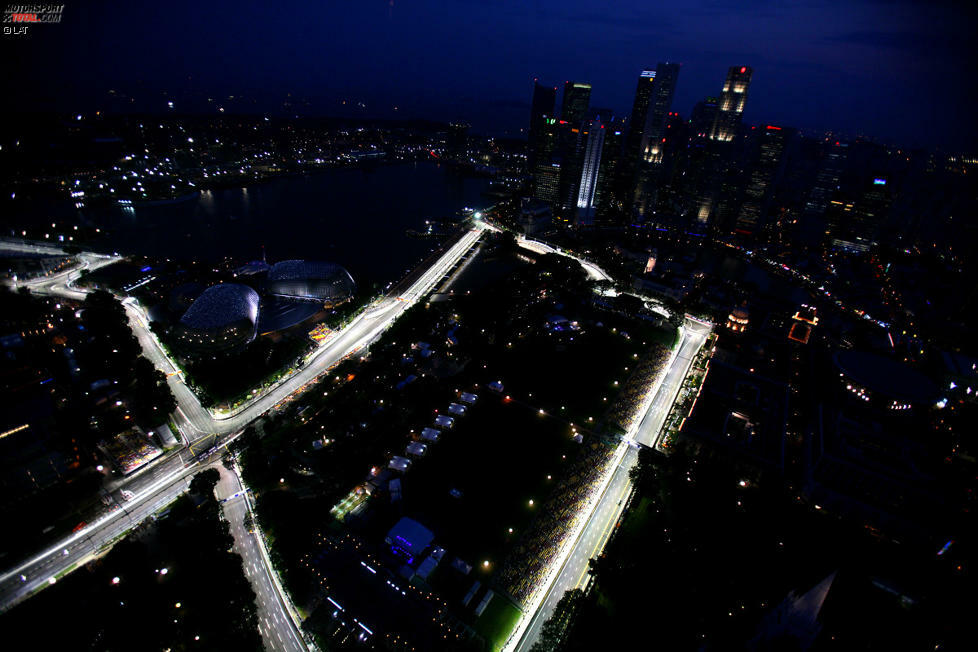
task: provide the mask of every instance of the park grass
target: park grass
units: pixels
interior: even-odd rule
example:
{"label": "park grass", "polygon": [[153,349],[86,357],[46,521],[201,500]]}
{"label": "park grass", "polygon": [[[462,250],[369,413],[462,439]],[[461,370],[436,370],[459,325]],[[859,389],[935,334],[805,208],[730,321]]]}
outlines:
{"label": "park grass", "polygon": [[493,652],[498,652],[502,649],[522,615],[521,611],[512,603],[498,593],[494,593],[493,597],[475,624],[475,629],[486,638]]}

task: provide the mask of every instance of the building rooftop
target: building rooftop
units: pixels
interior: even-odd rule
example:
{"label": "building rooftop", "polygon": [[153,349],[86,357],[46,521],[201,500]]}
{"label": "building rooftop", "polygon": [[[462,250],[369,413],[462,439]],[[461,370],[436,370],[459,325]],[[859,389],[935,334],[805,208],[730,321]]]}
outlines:
{"label": "building rooftop", "polygon": [[868,389],[898,400],[916,403],[936,402],[940,398],[937,386],[928,378],[907,365],[872,353],[856,351],[840,351],[835,354],[835,362],[840,371],[852,380]]}
{"label": "building rooftop", "polygon": [[248,320],[254,325],[257,321],[259,306],[259,295],[251,288],[241,284],[225,283],[209,287],[196,299],[180,320],[184,326],[197,329],[218,329],[242,320]]}
{"label": "building rooftop", "polygon": [[434,539],[434,533],[415,520],[403,516],[388,533],[386,541],[407,553],[412,557],[416,557],[430,545]]}

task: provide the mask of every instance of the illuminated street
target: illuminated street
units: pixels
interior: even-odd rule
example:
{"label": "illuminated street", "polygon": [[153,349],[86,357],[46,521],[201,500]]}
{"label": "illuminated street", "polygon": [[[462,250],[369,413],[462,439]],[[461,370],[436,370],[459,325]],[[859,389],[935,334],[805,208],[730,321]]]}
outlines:
{"label": "illuminated street", "polygon": [[[317,350],[303,368],[234,414],[225,418],[216,418],[202,406],[178,375],[169,376],[168,381],[178,402],[177,421],[190,443],[201,442],[194,452],[184,449],[159,461],[124,484],[136,496],[125,507],[109,512],[67,539],[0,575],[0,604],[7,608],[47,583],[49,578],[78,567],[95,553],[176,497],[186,486],[186,479],[199,468],[194,456],[228,442],[227,435],[238,432],[294,392],[298,391],[346,356],[364,349],[377,339],[391,323],[447,275],[467,251],[478,242],[483,229],[477,228],[468,232],[427,270],[399,297],[386,297],[368,308],[326,345]],[[138,309],[127,303],[132,326],[146,356],[163,372],[169,374],[175,370],[159,346]],[[69,286],[81,270],[77,268],[29,283],[33,291],[81,300],[86,294]],[[119,259],[83,254],[81,269],[92,269],[115,262]]]}
{"label": "illuminated street", "polygon": [[[631,488],[629,473],[638,460],[635,445],[622,444],[618,463],[609,473],[610,479],[591,512],[560,568],[549,576],[550,585],[544,591],[536,609],[521,625],[522,634],[511,639],[508,649],[529,651],[538,638],[541,629],[566,591],[581,587],[587,578],[588,561],[600,554],[623,510]],[[646,446],[657,444],[664,422],[694,358],[711,330],[708,325],[686,318],[676,354],[666,371],[633,436],[634,443]]]}

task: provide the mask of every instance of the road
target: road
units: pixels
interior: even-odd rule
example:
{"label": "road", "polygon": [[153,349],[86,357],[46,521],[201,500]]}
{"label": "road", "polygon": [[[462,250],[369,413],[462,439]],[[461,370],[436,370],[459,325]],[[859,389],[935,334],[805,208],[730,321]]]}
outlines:
{"label": "road", "polygon": [[288,614],[288,610],[270,573],[258,541],[258,535],[245,526],[245,517],[251,510],[250,499],[237,474],[222,465],[217,465],[221,478],[215,490],[216,497],[223,502],[222,508],[234,539],[234,549],[241,556],[245,573],[256,595],[258,626],[266,650],[270,652],[304,652],[307,648],[295,624]]}
{"label": "road", "polygon": [[[81,530],[0,575],[0,610],[6,610],[45,584],[49,578],[83,565],[98,548],[122,534],[159,508],[175,499],[185,488],[187,478],[199,469],[201,462],[195,455],[227,442],[247,425],[293,393],[299,391],[347,355],[363,350],[379,337],[395,320],[453,270],[465,253],[479,242],[485,227],[478,226],[467,233],[447,251],[401,295],[382,298],[366,309],[325,346],[318,349],[303,368],[233,414],[218,418],[203,407],[177,373],[168,379],[178,404],[175,416],[181,435],[192,445],[158,461],[114,488],[113,495],[124,507],[112,507]],[[19,283],[38,293],[83,300],[87,293],[70,286],[85,268],[91,270],[116,262],[118,257],[84,253],[77,256],[80,266],[61,273]],[[177,371],[150,331],[144,315],[132,301],[125,301],[134,332],[148,358],[163,372],[169,374]],[[120,501],[123,487],[135,495],[130,501]],[[25,246],[0,242],[0,247],[8,248]]]}
{"label": "road", "polygon": [[[131,325],[145,355],[166,375],[178,405],[175,416],[180,433],[190,447],[168,456],[126,483],[135,497],[63,541],[0,576],[0,609],[6,610],[55,577],[85,563],[95,553],[178,496],[189,483],[189,477],[209,460],[195,460],[192,452],[227,442],[227,435],[238,432],[280,402],[305,386],[345,357],[367,347],[407,309],[455,270],[463,256],[476,245],[489,224],[479,222],[415,281],[403,295],[383,297],[361,313],[333,339],[314,353],[302,368],[230,415],[215,415],[201,405],[148,328],[146,316],[131,299],[125,302]],[[628,471],[638,458],[633,447],[622,444],[617,463],[606,479],[606,486],[548,589],[522,638],[518,638],[520,649],[528,649],[563,591],[580,585],[587,571],[587,560],[601,551],[620,513],[629,488]],[[259,598],[259,617],[262,635],[270,649],[305,649],[274,582],[272,572],[253,535],[242,531],[247,495],[228,502],[225,509],[249,578]],[[635,439],[644,443],[657,436],[692,358],[688,349],[695,341],[686,336],[636,432]],[[38,293],[83,300],[86,292],[70,287],[84,269],[93,270],[116,261],[120,258],[86,253],[76,256],[81,265],[69,271],[22,283]],[[598,266],[573,256],[596,281],[610,278]],[[546,244],[521,239],[520,246],[543,253],[557,252]],[[222,482],[232,483],[222,475]]]}
{"label": "road", "polygon": [[99,520],[4,574],[0,583],[0,604],[4,611],[44,586],[55,583],[56,578],[86,563],[104,550],[138,524],[170,503],[189,486],[190,477],[198,470],[195,465],[147,484],[138,496],[127,502],[118,497],[110,511]]}
{"label": "road", "polygon": [[521,623],[505,649],[521,652],[528,651],[538,639],[541,629],[566,591],[583,586],[587,577],[588,561],[600,555],[622,512],[631,489],[629,471],[637,464],[639,444],[651,447],[658,445],[664,423],[693,361],[711,329],[707,324],[686,318],[681,330],[680,341],[673,358],[647,405],[643,416],[627,443],[622,444],[618,452],[618,460],[605,479],[606,485],[565,556],[558,557],[559,566],[549,577],[550,585],[541,590],[529,610],[532,615]]}
{"label": "road", "polygon": [[[385,296],[369,306],[356,317],[335,337],[309,357],[303,367],[232,413],[213,413],[202,406],[183,379],[177,366],[170,360],[149,328],[148,319],[136,302],[130,299],[124,301],[132,329],[142,347],[144,355],[168,376],[168,382],[177,402],[177,424],[185,438],[190,442],[239,430],[300,389],[348,355],[366,348],[374,341],[402,314],[451,272],[465,253],[478,243],[486,227],[478,226],[468,232],[413,283],[407,291],[398,296]],[[85,253],[78,256],[82,264],[78,267],[62,273],[19,283],[37,293],[83,300],[87,292],[71,287],[83,269],[95,270],[120,258]]]}
{"label": "road", "polygon": [[567,252],[563,251],[543,242],[519,236],[517,242],[519,246],[533,252],[541,254],[557,253],[566,256],[575,260],[581,265],[587,274],[590,280],[601,281],[611,281],[611,277],[595,264]]}

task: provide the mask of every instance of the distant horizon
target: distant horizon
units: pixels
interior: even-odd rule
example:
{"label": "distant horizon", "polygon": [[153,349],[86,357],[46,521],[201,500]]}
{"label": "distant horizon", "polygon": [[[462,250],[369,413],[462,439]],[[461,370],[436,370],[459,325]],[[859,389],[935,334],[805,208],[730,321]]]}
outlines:
{"label": "distant horizon", "polygon": [[109,88],[152,97],[159,93],[215,100],[244,95],[263,111],[278,111],[287,95],[309,101],[309,109],[321,116],[345,114],[343,100],[376,119],[402,116],[443,121],[464,119],[483,133],[516,136],[527,127],[533,78],[559,86],[568,78],[593,84],[592,104],[630,113],[639,71],[667,60],[682,64],[672,109],[687,117],[697,100],[719,94],[729,65],[751,65],[754,70],[744,121],[780,124],[815,133],[833,131],[909,148],[976,151],[978,138],[971,114],[974,92],[969,83],[977,71],[971,49],[975,9],[942,2],[858,0],[838,7],[815,0],[785,5],[756,0],[740,3],[710,0],[660,5],[630,0],[598,8],[590,1],[500,0],[494,3],[371,0],[355,3],[312,5],[285,0],[273,10],[219,0],[204,4],[177,1],[163,5],[122,5],[94,1],[83,6],[66,5],[62,23],[32,27],[29,36],[0,38],[7,94],[0,110],[75,110],[102,105]]}
{"label": "distant horizon", "polygon": [[[62,116],[69,118],[75,115],[81,115],[86,119],[94,116],[93,110],[100,112],[102,117],[146,117],[176,119],[184,118],[205,119],[225,119],[237,117],[261,118],[266,117],[281,121],[311,120],[389,123],[393,124],[428,123],[435,125],[447,125],[456,121],[464,121],[471,126],[470,134],[490,138],[525,141],[527,137],[525,127],[512,130],[487,128],[469,120],[464,116],[445,118],[400,114],[368,114],[313,112],[298,114],[287,114],[283,109],[227,111],[220,113],[199,109],[162,111],[151,109],[116,110],[92,107],[85,109],[52,108],[38,111],[30,111],[25,109],[7,112],[7,116],[30,115]],[[853,133],[841,129],[804,127],[777,120],[752,120],[748,113],[743,121],[746,128],[771,124],[796,131],[804,137],[815,139],[830,135],[846,141],[862,140],[894,149],[910,151],[923,150],[929,152],[951,155],[963,155],[978,153],[978,149],[953,149],[940,146],[901,143],[894,140],[863,133]],[[678,112],[684,121],[690,121],[690,112],[677,111],[673,106],[673,112]],[[528,124],[530,107],[527,101],[526,110]],[[559,112],[560,103],[559,98],[556,106]]]}

